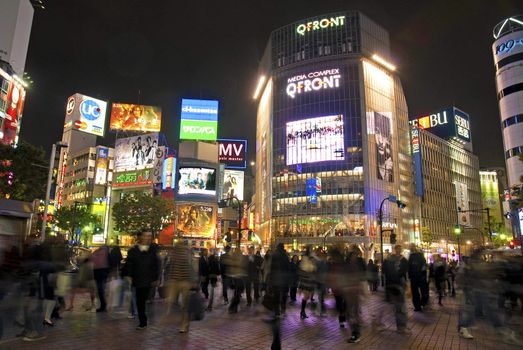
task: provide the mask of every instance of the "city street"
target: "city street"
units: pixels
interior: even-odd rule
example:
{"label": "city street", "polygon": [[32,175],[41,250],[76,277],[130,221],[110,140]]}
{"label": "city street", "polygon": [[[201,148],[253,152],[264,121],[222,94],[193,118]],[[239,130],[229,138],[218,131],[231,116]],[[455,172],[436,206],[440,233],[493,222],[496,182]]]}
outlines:
{"label": "city street", "polygon": [[[189,334],[179,334],[178,329],[180,318],[175,308],[173,315],[165,316],[165,302],[158,300],[148,306],[150,316],[149,327],[143,331],[134,330],[138,321],[129,319],[124,311],[111,312],[104,314],[83,311],[63,312],[63,319],[57,322],[56,326],[46,331],[47,339],[37,342],[24,342],[16,338],[0,341],[0,349],[147,349],[269,349],[272,338],[270,326],[262,320],[269,318],[262,305],[247,307],[244,299],[238,314],[229,315],[225,306],[219,305],[201,321],[191,322]],[[383,292],[372,295],[367,295],[363,310],[364,325],[362,339],[359,344],[347,344],[351,330],[339,328],[332,297],[328,298],[328,316],[319,317],[319,310],[308,310],[309,318],[302,322],[299,317],[299,309],[298,305],[288,307],[287,315],[282,322],[282,349],[312,349],[347,349],[352,347],[360,349],[516,349],[520,347],[503,344],[489,325],[483,320],[478,320],[471,330],[476,339],[468,340],[460,338],[456,330],[458,318],[456,299],[447,297],[444,301],[444,307],[435,306],[432,312],[414,313],[409,302],[409,325],[413,333],[409,336],[396,334],[391,307],[387,305],[384,320],[387,330],[379,332],[371,327],[371,316],[382,306]],[[519,311],[510,322],[512,329],[522,329],[522,315]],[[80,306],[83,300],[79,298],[74,304]]]}

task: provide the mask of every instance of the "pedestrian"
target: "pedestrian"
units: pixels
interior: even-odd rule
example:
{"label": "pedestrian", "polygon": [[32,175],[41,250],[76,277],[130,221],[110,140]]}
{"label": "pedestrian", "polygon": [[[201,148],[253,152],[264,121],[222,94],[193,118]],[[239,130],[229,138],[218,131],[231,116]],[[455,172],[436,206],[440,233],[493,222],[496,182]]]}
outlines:
{"label": "pedestrian", "polygon": [[152,242],[152,231],[143,228],[138,234],[138,243],[129,250],[125,265],[126,277],[135,289],[136,297],[136,303],[139,321],[139,324],[136,329],[141,331],[147,327],[146,304],[151,288],[154,288],[159,279],[160,267],[160,263],[158,255],[158,246]]}
{"label": "pedestrian", "polygon": [[247,259],[242,253],[240,248],[236,248],[228,260],[228,264],[226,268],[229,272],[228,273],[234,287],[234,294],[233,299],[229,307],[229,312],[230,314],[238,312],[238,307],[240,303],[242,293],[244,289],[245,279],[247,276]]}
{"label": "pedestrian", "polygon": [[327,266],[327,260],[326,262],[327,257],[325,253],[324,253],[322,249],[318,248],[315,261],[316,263],[316,272],[315,276],[316,284],[316,288],[318,292],[318,296],[320,304],[320,316],[324,316],[326,313],[325,301],[326,289],[326,279],[328,267]]}
{"label": "pedestrian", "polygon": [[363,288],[362,286],[366,279],[366,269],[365,262],[361,256],[361,251],[358,246],[354,244],[351,246],[347,261],[345,272],[346,278],[346,282],[343,286],[343,295],[346,307],[346,312],[351,330],[351,336],[348,340],[349,343],[358,343],[361,338],[361,326],[362,324],[360,307],[361,303],[361,297],[363,293]]}
{"label": "pedestrian", "polygon": [[412,299],[414,307],[414,311],[420,312],[428,305],[429,299],[429,293],[427,279],[427,263],[425,258],[422,253],[418,249],[415,244],[410,244],[410,255],[408,261],[408,276],[410,280]]}
{"label": "pedestrian", "polygon": [[378,271],[378,267],[374,262],[372,259],[369,259],[367,266],[367,275],[369,287],[370,292],[376,292],[378,288],[379,276]]}
{"label": "pedestrian", "polygon": [[339,323],[340,328],[345,328],[346,316],[346,303],[345,303],[343,290],[345,285],[345,274],[347,270],[347,264],[341,251],[341,250],[334,246],[330,253],[330,260],[328,272],[328,281],[334,296],[335,300],[336,309],[338,313],[338,317]]}
{"label": "pedestrian", "polygon": [[316,285],[314,278],[316,271],[316,264],[311,254],[310,247],[307,247],[301,260],[299,266],[299,288],[303,295],[301,307],[300,318],[303,319],[309,318],[308,317],[305,311],[307,302],[311,297]]}
{"label": "pedestrian", "polygon": [[297,294],[298,282],[299,278],[298,274],[299,266],[299,259],[297,255],[293,255],[290,264],[289,279],[290,299],[291,303],[295,303],[297,300],[296,298]]}
{"label": "pedestrian", "polygon": [[201,255],[199,259],[199,266],[200,284],[201,290],[207,300],[209,297],[209,293],[208,289],[209,283],[209,273],[210,275],[209,268],[208,249],[204,249],[201,251]]}
{"label": "pedestrian", "polygon": [[223,305],[229,304],[228,294],[228,290],[231,285],[231,280],[228,274],[227,267],[229,264],[230,250],[230,246],[226,246],[224,249],[224,253],[221,255],[219,260],[220,264],[220,270],[222,286]]}
{"label": "pedestrian", "polygon": [[92,255],[94,278],[96,284],[98,296],[100,303],[100,307],[96,309],[96,312],[106,312],[107,305],[105,295],[105,288],[110,269],[110,261],[109,250],[107,246],[101,246],[94,251]]}
{"label": "pedestrian", "polygon": [[384,262],[383,267],[385,278],[385,288],[387,299],[394,307],[394,311],[396,322],[397,332],[401,334],[410,334],[410,331],[407,327],[407,311],[405,303],[405,293],[406,281],[408,270],[408,261],[402,255],[402,246],[397,244],[394,248],[394,253],[388,256]]}
{"label": "pedestrian", "polygon": [[457,266],[457,260],[453,260],[449,263],[447,273],[447,286],[448,294],[449,294],[453,297],[457,296],[456,295],[455,290],[455,274]]}
{"label": "pedestrian", "polygon": [[270,269],[267,282],[269,292],[273,297],[273,306],[275,318],[279,318],[286,312],[286,302],[289,285],[290,262],[286,252],[282,243],[279,243],[274,252],[270,257]]}
{"label": "pedestrian", "polygon": [[214,295],[215,289],[217,285],[218,274],[220,276],[220,268],[219,261],[216,255],[214,249],[208,259],[209,276],[210,288],[209,298],[207,310],[211,311],[213,307]]}
{"label": "pedestrian", "polygon": [[73,278],[73,285],[70,293],[69,302],[69,306],[65,311],[69,311],[73,310],[74,305],[74,301],[76,294],[87,291],[89,294],[91,303],[89,307],[85,307],[85,311],[90,311],[94,307],[95,303],[95,293],[96,285],[94,280],[93,263],[92,265],[91,255],[90,251],[84,250],[79,253],[76,259],[77,261],[78,270],[76,274]]}
{"label": "pedestrian", "polygon": [[252,294],[254,294],[254,299],[257,304],[259,302],[260,294],[260,290],[261,268],[263,263],[263,259],[259,251],[254,255],[254,247],[252,246],[248,248],[248,254],[247,270],[247,277],[245,281],[247,304],[249,307],[252,303]]}
{"label": "pedestrian", "polygon": [[170,251],[166,268],[166,281],[168,292],[168,300],[167,313],[169,313],[173,304],[177,302],[181,297],[181,314],[182,318],[179,333],[187,333],[189,330],[190,319],[189,308],[189,301],[191,288],[197,289],[199,272],[197,271],[198,266],[193,260],[193,256],[191,250],[180,241],[175,244],[174,248]]}
{"label": "pedestrian", "polygon": [[434,257],[434,280],[438,295],[438,305],[443,306],[442,301],[443,297],[445,293],[445,286],[448,278],[446,261],[437,253]]}

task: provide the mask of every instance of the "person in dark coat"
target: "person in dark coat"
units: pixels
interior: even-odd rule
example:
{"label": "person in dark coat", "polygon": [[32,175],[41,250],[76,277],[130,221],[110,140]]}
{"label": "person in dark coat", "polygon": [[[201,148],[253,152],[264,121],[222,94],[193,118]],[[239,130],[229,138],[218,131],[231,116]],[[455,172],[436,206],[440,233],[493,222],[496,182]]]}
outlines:
{"label": "person in dark coat", "polygon": [[378,289],[379,278],[378,267],[374,262],[372,259],[369,259],[367,266],[367,272],[369,288],[371,292],[376,292]]}
{"label": "person in dark coat", "polygon": [[219,261],[213,250],[208,259],[209,280],[211,287],[209,295],[209,298],[207,310],[211,311],[213,307],[214,293],[217,283],[218,275],[220,275],[220,266]]}
{"label": "person in dark coat", "polygon": [[277,245],[275,252],[270,256],[270,270],[268,278],[268,288],[273,292],[274,311],[276,317],[280,317],[281,313],[285,311],[286,305],[286,295],[289,285],[290,262],[286,252],[282,243]]}
{"label": "person in dark coat", "polygon": [[445,285],[448,277],[447,272],[447,263],[440,255],[436,254],[434,257],[434,279],[438,295],[438,305],[443,306],[442,301],[444,295]]}
{"label": "person in dark coat", "polygon": [[263,259],[259,251],[254,255],[254,247],[250,246],[248,250],[249,255],[247,257],[247,277],[245,283],[246,289],[247,305],[250,306],[252,302],[252,293],[253,291],[255,302],[257,303],[259,302],[260,294],[260,288],[261,268],[263,263]]}
{"label": "person in dark coat", "polygon": [[152,242],[152,232],[148,230],[142,230],[138,236],[138,244],[129,250],[127,257],[125,269],[126,277],[130,279],[132,284],[136,291],[136,300],[139,322],[137,329],[141,330],[147,328],[147,319],[145,307],[149,294],[151,288],[155,286],[159,278],[160,268],[160,263],[158,255],[158,246]]}
{"label": "person in dark coat", "polygon": [[425,258],[422,253],[417,248],[415,244],[411,244],[410,249],[411,252],[408,261],[408,275],[410,280],[413,304],[416,311],[422,311],[422,308],[428,304],[429,298],[429,292],[427,280],[427,263]]}
{"label": "person in dark coat", "polygon": [[225,252],[221,255],[219,260],[220,266],[220,270],[222,286],[223,304],[225,305],[229,304],[228,293],[228,289],[231,285],[231,279],[229,275],[228,276],[229,271],[227,271],[227,265],[229,264],[230,250],[230,246],[226,246],[224,249]]}
{"label": "person in dark coat", "polygon": [[293,255],[293,256],[290,263],[290,276],[289,280],[290,294],[290,298],[291,302],[295,302],[298,300],[296,299],[297,293],[298,284],[299,276],[298,272],[299,266],[299,259],[297,255]]}
{"label": "person in dark coat", "polygon": [[207,300],[209,297],[209,293],[208,289],[209,283],[209,273],[210,275],[209,266],[208,249],[203,249],[201,253],[201,255],[199,259],[199,266],[200,284],[201,290]]}

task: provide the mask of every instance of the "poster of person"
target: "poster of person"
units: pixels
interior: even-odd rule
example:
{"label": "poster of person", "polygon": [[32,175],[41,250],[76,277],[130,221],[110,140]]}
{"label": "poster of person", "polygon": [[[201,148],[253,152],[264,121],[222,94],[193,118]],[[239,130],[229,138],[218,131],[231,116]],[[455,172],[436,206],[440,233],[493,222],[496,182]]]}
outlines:
{"label": "poster of person", "polygon": [[237,197],[242,202],[244,198],[244,172],[239,170],[235,170],[225,169],[224,174],[223,194],[222,198],[224,199],[228,198]]}
{"label": "poster of person", "polygon": [[213,196],[216,195],[216,172],[214,168],[192,167],[180,167],[179,171],[180,177],[178,191],[179,194],[200,194]]}
{"label": "poster of person", "polygon": [[151,133],[142,135],[119,139],[116,140],[115,151],[115,172],[148,168],[152,168],[154,166],[155,154],[158,149],[158,133]]}
{"label": "poster of person", "polygon": [[212,206],[208,205],[192,204],[179,204],[177,212],[178,216],[177,223],[177,232],[183,236],[198,237],[212,238],[214,234],[214,230],[215,226],[213,214],[214,210]]}
{"label": "poster of person", "polygon": [[374,113],[374,128],[376,147],[377,171],[377,179],[392,182],[394,181],[393,172],[392,140],[392,132],[391,119],[385,115],[375,112]]}
{"label": "poster of person", "polygon": [[112,105],[110,120],[110,129],[113,130],[140,131],[145,131],[156,132],[160,131],[161,125],[161,120],[162,112],[160,107],[134,104],[114,103]]}
{"label": "poster of person", "polygon": [[20,125],[25,99],[25,89],[13,81],[10,82],[6,80],[9,85],[8,92],[6,113],[2,125],[2,130],[3,136],[1,140],[2,144],[13,146],[17,144],[17,137],[20,129]]}

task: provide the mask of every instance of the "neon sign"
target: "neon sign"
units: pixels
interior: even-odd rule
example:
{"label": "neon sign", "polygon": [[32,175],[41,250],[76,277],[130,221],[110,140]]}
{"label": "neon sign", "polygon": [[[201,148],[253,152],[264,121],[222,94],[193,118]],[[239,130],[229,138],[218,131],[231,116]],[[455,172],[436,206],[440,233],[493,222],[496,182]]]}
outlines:
{"label": "neon sign", "polygon": [[345,24],[345,16],[336,16],[338,17],[325,18],[305,23],[299,24],[296,28],[296,32],[300,35],[304,36],[306,32],[314,31],[327,28],[341,26]]}
{"label": "neon sign", "polygon": [[297,94],[314,91],[318,91],[322,89],[338,88],[340,85],[341,74],[339,72],[339,68],[335,68],[326,70],[310,72],[306,74],[301,74],[287,79],[287,84],[286,91],[287,95],[294,99]]}
{"label": "neon sign", "polygon": [[519,45],[523,46],[523,37],[519,39],[512,39],[505,42],[497,46],[496,45],[496,50],[495,55],[504,54],[504,53],[508,53],[518,45]]}

